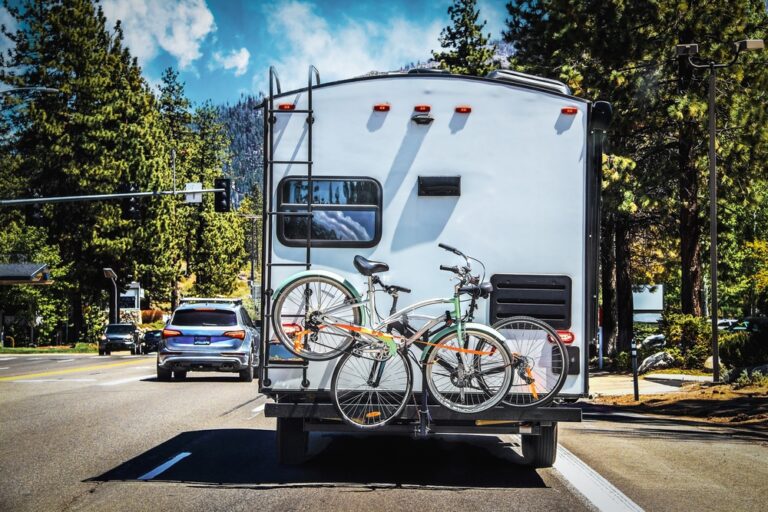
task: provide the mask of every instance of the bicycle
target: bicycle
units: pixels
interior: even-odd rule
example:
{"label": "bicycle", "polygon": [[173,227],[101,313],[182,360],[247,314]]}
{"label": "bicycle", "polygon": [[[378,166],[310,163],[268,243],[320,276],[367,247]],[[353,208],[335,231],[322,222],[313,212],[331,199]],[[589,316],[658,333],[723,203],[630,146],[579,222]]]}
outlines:
{"label": "bicycle", "polygon": [[[465,413],[476,413],[497,405],[505,397],[512,382],[512,373],[523,361],[512,356],[506,347],[504,338],[491,327],[471,322],[477,299],[487,297],[493,289],[490,283],[481,283],[479,276],[472,276],[469,258],[478,261],[447,245],[438,244],[443,249],[465,258],[465,266],[440,266],[441,270],[452,272],[458,280],[452,298],[430,298],[397,311],[398,293],[410,293],[409,288],[383,284],[376,274],[387,271],[389,265],[359,256],[354,257],[354,267],[369,280],[366,298],[362,297],[348,281],[327,271],[304,271],[293,276],[276,291],[272,321],[277,338],[292,353],[309,360],[327,360],[341,356],[333,373],[331,390],[337,410],[345,422],[361,428],[381,427],[398,417],[408,402],[413,386],[413,374],[409,356],[421,367],[431,396],[440,404],[452,410]],[[387,292],[394,299],[388,316],[382,319],[376,308],[376,292]],[[438,304],[452,304],[453,310],[437,316],[411,315],[413,311]],[[461,297],[469,294],[470,304],[466,314],[462,313]],[[413,345],[422,349],[420,361],[409,351]],[[420,320],[426,323],[416,329],[409,320]],[[365,313],[371,318],[365,327]]]}

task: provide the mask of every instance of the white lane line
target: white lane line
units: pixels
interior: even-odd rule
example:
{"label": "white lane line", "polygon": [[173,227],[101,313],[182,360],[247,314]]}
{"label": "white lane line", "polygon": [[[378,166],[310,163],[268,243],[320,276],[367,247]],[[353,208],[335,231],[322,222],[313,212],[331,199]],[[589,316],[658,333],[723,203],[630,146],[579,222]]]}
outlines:
{"label": "white lane line", "polygon": [[149,375],[145,375],[132,377],[103,383],[99,384],[99,386],[112,386],[119,385],[150,378],[156,377],[156,374],[151,374]]}
{"label": "white lane line", "polygon": [[15,380],[11,382],[18,383],[48,383],[57,382],[55,383],[64,382],[94,382],[98,379],[84,378],[74,378],[70,379],[25,379]]}
{"label": "white lane line", "polygon": [[6,357],[4,358],[0,358],[0,361],[7,361],[15,359],[16,358],[10,357]]}
{"label": "white lane line", "polygon": [[643,512],[643,509],[595,471],[568,450],[562,446],[558,445],[557,459],[554,468],[579,492],[600,511],[613,512]]}
{"label": "white lane line", "polygon": [[60,363],[66,362],[70,362],[76,360],[73,358],[69,359],[57,360],[55,360],[55,362]]}
{"label": "white lane line", "polygon": [[10,368],[8,367],[1,367],[0,370],[7,370]]}
{"label": "white lane line", "polygon": [[149,472],[139,477],[138,479],[143,481],[150,480],[154,478],[162,473],[181,460],[191,455],[191,452],[181,452],[171,459],[162,464]]}
{"label": "white lane line", "polygon": [[250,412],[254,413],[248,418],[249,420],[254,418],[258,416],[265,408],[265,404],[261,404],[256,407]]}

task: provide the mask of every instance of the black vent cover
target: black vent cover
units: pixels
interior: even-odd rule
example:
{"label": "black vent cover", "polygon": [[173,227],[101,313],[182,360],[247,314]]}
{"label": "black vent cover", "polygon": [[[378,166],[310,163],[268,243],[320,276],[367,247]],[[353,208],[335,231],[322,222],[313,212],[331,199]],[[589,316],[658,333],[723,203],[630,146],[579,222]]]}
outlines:
{"label": "black vent cover", "polygon": [[569,329],[571,325],[571,278],[567,276],[555,275],[533,275],[495,274],[491,278],[494,290],[491,295],[490,316],[491,323],[512,316],[524,315],[533,317],[544,321],[556,329]]}
{"label": "black vent cover", "polygon": [[418,196],[460,196],[461,185],[461,180],[460,176],[418,176]]}

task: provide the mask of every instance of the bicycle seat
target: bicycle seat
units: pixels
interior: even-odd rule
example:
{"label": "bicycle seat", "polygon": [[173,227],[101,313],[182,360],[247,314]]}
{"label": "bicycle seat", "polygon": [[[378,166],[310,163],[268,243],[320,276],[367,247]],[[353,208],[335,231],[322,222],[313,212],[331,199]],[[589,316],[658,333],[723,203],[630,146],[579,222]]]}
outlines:
{"label": "bicycle seat", "polygon": [[369,260],[357,254],[354,258],[354,267],[363,275],[370,276],[376,273],[384,272],[389,270],[389,266],[386,263]]}

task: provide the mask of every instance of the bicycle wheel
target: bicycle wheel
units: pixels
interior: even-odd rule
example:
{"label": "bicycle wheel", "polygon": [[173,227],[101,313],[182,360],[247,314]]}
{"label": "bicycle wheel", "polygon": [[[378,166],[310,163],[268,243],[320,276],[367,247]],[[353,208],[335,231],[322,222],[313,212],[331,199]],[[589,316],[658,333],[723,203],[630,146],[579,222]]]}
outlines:
{"label": "bicycle wheel", "polygon": [[379,352],[379,357],[361,356],[355,353],[347,353],[339,359],[332,377],[332,392],[334,403],[339,414],[346,423],[358,428],[371,429],[385,425],[399,416],[404,408],[412,392],[412,370],[406,354],[399,350],[392,356],[384,349]]}
{"label": "bicycle wheel", "polygon": [[501,337],[488,332],[487,327],[483,329],[467,324],[463,330],[463,339],[459,340],[455,330],[445,336],[434,341],[426,357],[426,374],[429,391],[438,402],[449,409],[464,413],[476,413],[487,409],[499,403],[507,393],[512,380],[511,357]]}
{"label": "bicycle wheel", "polygon": [[[274,302],[272,324],[277,338],[290,352],[305,359],[319,361],[335,358],[345,350],[353,341],[352,336],[338,329],[324,324],[319,320],[323,312],[355,299],[352,293],[338,281],[324,276],[308,276],[296,280],[280,291]],[[362,324],[362,313],[359,308],[349,307],[332,315],[347,324],[358,325]]]}
{"label": "bicycle wheel", "polygon": [[537,319],[523,316],[517,316],[505,319],[494,324],[493,328],[500,332],[505,339],[512,357],[513,381],[504,403],[510,406],[522,408],[536,407],[545,405],[552,401],[564,384],[568,370],[568,360],[566,348],[559,336],[549,325]]}

